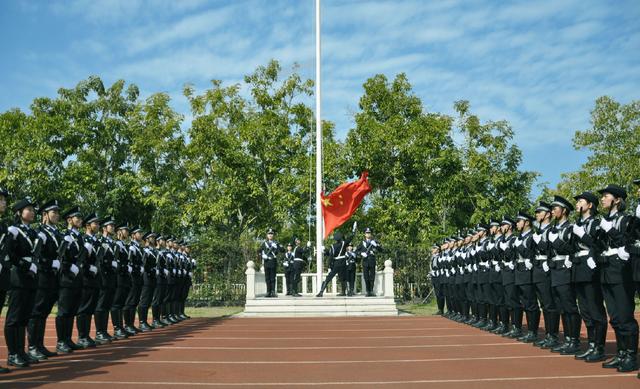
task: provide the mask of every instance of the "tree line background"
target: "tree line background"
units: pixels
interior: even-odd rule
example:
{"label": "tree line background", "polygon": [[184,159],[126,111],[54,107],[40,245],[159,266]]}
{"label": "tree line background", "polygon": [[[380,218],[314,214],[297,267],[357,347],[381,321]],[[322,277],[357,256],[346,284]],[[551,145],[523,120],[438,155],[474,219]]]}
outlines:
{"label": "tree line background", "polygon": [[[66,206],[78,204],[84,209],[114,215],[117,220],[142,225],[145,229],[187,237],[200,264],[195,280],[204,285],[198,292],[202,301],[237,303],[244,297],[236,286],[244,283],[245,262],[256,259],[256,249],[268,226],[277,229],[281,243],[297,235],[304,241],[314,236],[313,203],[315,119],[312,108],[313,81],[300,78],[296,67],[284,73],[277,61],[272,61],[244,77],[244,84],[226,85],[215,79],[207,90],[199,91],[188,85],[183,88],[194,120],[186,124],[184,116],[173,109],[167,93],[157,93],[142,99],[136,85],[120,80],[107,87],[98,76],[92,76],[71,88],[60,88],[56,97],[35,97],[28,113],[15,108],[0,114],[0,182],[10,190],[13,200],[29,195],[39,203],[55,197]],[[393,260],[400,294],[405,300],[427,294],[430,246],[437,240],[479,222],[532,207],[531,188],[538,173],[521,170],[522,153],[513,140],[513,131],[508,122],[483,120],[474,114],[468,101],[454,101],[455,116],[427,111],[403,73],[391,80],[379,74],[365,80],[353,126],[342,140],[337,138],[333,122],[323,121],[324,184],[327,191],[367,170],[373,190],[353,218],[361,227],[372,226],[387,249],[385,256]],[[542,195],[561,193],[568,197],[584,189],[595,189],[610,181],[625,185],[640,174],[638,165],[640,101],[624,105],[606,97],[599,98],[592,113],[592,128],[576,132],[574,144],[577,149],[588,149],[591,155],[580,171],[565,174],[557,189],[544,188]],[[342,227],[348,234],[351,224]]]}

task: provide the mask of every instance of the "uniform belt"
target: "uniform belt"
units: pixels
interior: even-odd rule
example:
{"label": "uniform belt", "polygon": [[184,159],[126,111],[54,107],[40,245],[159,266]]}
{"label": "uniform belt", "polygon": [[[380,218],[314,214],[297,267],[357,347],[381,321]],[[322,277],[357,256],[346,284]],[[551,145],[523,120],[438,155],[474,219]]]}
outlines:
{"label": "uniform belt", "polygon": [[618,248],[612,248],[610,247],[601,254],[604,256],[611,256],[618,255]]}
{"label": "uniform belt", "polygon": [[568,259],[569,259],[569,255],[558,255],[554,257],[551,259],[554,261],[564,261]]}
{"label": "uniform belt", "polygon": [[32,263],[33,260],[32,257],[22,257],[22,261],[23,260],[29,263]]}
{"label": "uniform belt", "polygon": [[525,263],[525,259],[519,259],[518,258],[517,263]]}
{"label": "uniform belt", "polygon": [[337,257],[333,258],[335,259],[343,259],[347,257],[345,256],[339,256]]}
{"label": "uniform belt", "polygon": [[539,261],[547,260],[549,258],[545,255],[536,255],[535,259]]}
{"label": "uniform belt", "polygon": [[575,252],[575,256],[580,257],[584,256],[588,256],[590,252],[588,249],[586,250],[581,250],[576,253]]}

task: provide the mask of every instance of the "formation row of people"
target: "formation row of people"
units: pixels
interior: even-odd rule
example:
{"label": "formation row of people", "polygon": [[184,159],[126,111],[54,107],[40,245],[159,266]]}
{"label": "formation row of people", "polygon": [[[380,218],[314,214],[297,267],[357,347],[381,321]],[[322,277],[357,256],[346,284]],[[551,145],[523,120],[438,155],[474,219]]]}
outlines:
{"label": "formation row of people", "polygon": [[[125,223],[119,224],[110,216],[99,217],[94,213],[82,213],[77,205],[62,213],[57,200],[51,200],[38,207],[30,198],[23,198],[13,205],[14,222],[10,226],[0,222],[0,307],[4,306],[8,294],[8,304],[4,328],[4,334],[8,350],[8,366],[26,367],[57,355],[94,347],[170,325],[189,318],[184,311],[196,263],[190,256],[186,242],[169,235],[159,235]],[[44,344],[46,323],[56,304],[55,328],[57,337],[56,352],[49,351]],[[6,211],[9,193],[0,188],[0,215]],[[77,343],[71,339],[75,320],[78,336]],[[90,337],[92,318],[95,322],[96,334],[94,339]],[[108,332],[109,316],[114,329],[113,335]],[[152,313],[152,322],[148,321],[149,307]],[[28,349],[25,349],[25,334],[28,339]],[[42,217],[36,227],[37,214]],[[135,325],[136,312],[140,323]],[[8,372],[7,368],[0,368],[0,372]],[[61,222],[66,229],[60,229]]]}
{"label": "formation row of people", "polygon": [[[623,187],[612,184],[598,191],[600,196],[588,191],[576,195],[573,202],[556,195],[551,203],[540,201],[532,217],[525,211],[519,212],[515,218],[505,217],[500,220],[478,225],[464,236],[451,237],[433,246],[430,273],[437,297],[439,312],[451,319],[565,355],[574,355],[576,359],[591,363],[606,360],[607,316],[616,336],[616,355],[601,365],[605,368],[614,368],[621,372],[637,371],[638,325],[634,315],[636,292],[640,292],[640,203],[631,213],[627,213],[627,192]],[[580,336],[583,321],[586,328],[588,345],[583,349]],[[544,337],[539,338],[541,313],[544,320]],[[563,339],[559,337],[560,322],[563,330]],[[638,190],[640,198],[640,180],[635,180]],[[523,328],[523,314],[526,318],[526,332]]]}

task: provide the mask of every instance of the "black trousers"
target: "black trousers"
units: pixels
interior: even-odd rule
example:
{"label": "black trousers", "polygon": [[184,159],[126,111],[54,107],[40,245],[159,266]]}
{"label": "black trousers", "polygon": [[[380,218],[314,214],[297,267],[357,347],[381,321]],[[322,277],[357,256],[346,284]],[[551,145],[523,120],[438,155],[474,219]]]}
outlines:
{"label": "black trousers", "polygon": [[78,287],[60,287],[58,294],[58,310],[57,317],[64,317],[66,318],[73,317],[77,314],[81,299],[82,295],[82,289]]}
{"label": "black trousers", "polygon": [[19,288],[13,288],[8,292],[9,298],[8,307],[5,322],[5,328],[10,327],[26,327],[32,312],[34,306],[36,291],[35,289]]}
{"label": "black trousers", "polygon": [[599,280],[594,280],[591,282],[578,282],[574,284],[580,313],[587,329],[588,342],[594,342],[600,345],[604,345],[606,340],[607,316],[605,308],[603,303],[604,299],[601,286]]}
{"label": "black trousers", "polygon": [[306,264],[302,261],[294,261],[293,266],[293,285],[292,283],[294,293],[299,293],[301,290],[301,285],[300,287],[301,281],[301,274],[305,265]]}
{"label": "black trousers", "polygon": [[616,332],[616,335],[629,336],[637,336],[638,332],[638,323],[634,316],[634,311],[635,307],[634,302],[635,286],[631,283],[618,283],[616,284],[602,284],[603,295],[610,319],[610,323]]}
{"label": "black trousers", "polygon": [[267,288],[267,294],[274,293],[275,293],[276,275],[276,267],[265,267],[265,280]]}
{"label": "black trousers", "polygon": [[38,288],[35,295],[34,306],[31,315],[32,318],[42,318],[46,319],[51,312],[53,307],[58,299],[58,288]]}
{"label": "black trousers", "polygon": [[538,302],[536,298],[535,286],[532,284],[525,284],[521,285],[517,285],[517,292],[520,297],[521,303],[525,311],[530,312],[534,312],[539,311],[539,307]]}
{"label": "black trousers", "polygon": [[437,305],[440,312],[444,311],[445,303],[445,298],[444,289],[439,280],[433,280],[432,283],[436,300]]}
{"label": "black trousers", "polygon": [[506,305],[505,298],[505,288],[501,282],[490,282],[489,300],[489,304],[494,305],[497,307]]}
{"label": "black trousers", "polygon": [[135,310],[139,303],[141,296],[142,285],[138,283],[132,283],[131,288],[130,288],[125,301],[124,308],[126,310]]}
{"label": "black trousers", "polygon": [[291,294],[293,293],[293,289],[294,275],[293,265],[288,265],[290,266],[285,267],[284,273],[286,286],[287,294]]}
{"label": "black trousers", "polygon": [[375,259],[365,258],[363,261],[363,276],[365,281],[365,285],[367,293],[372,293],[374,288],[375,283],[376,271],[376,263]]}
{"label": "black trousers", "polygon": [[349,290],[353,293],[355,293],[355,287],[356,269],[356,265],[354,264],[350,264],[352,265],[347,265],[345,272],[345,276],[348,284]]}
{"label": "black trousers", "polygon": [[99,289],[94,287],[84,287],[81,289],[81,293],[80,302],[78,308],[77,315],[92,315],[95,311],[97,304],[99,296]]}
{"label": "black trousers", "polygon": [[346,271],[346,266],[342,265],[340,266],[333,266],[327,277],[323,283],[325,287],[330,284],[331,280],[337,275],[340,282],[343,283],[343,288],[342,292],[347,292],[343,289],[346,283],[346,277],[345,279]]}
{"label": "black trousers", "polygon": [[153,306],[161,306],[163,302],[167,292],[167,285],[166,283],[162,283],[158,282],[154,290],[153,298],[151,304]]}

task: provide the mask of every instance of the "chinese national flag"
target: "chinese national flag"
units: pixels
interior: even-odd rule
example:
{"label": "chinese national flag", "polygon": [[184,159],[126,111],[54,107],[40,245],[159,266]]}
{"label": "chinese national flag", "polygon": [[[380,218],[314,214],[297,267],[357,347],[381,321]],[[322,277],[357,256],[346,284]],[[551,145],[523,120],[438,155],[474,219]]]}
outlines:
{"label": "chinese national flag", "polygon": [[368,180],[368,172],[364,171],[358,181],[341,184],[332,193],[327,196],[323,194],[321,196],[324,224],[324,238],[330,235],[332,231],[340,226],[350,218],[357,209],[363,199],[371,190]]}

